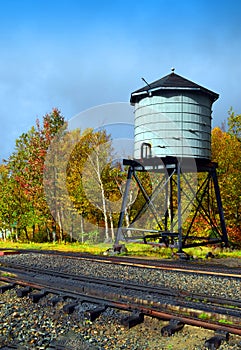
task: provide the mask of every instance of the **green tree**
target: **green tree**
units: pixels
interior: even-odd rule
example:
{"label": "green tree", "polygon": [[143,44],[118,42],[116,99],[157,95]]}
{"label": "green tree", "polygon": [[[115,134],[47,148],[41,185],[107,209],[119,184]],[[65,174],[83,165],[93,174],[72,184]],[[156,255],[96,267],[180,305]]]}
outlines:
{"label": "green tree", "polygon": [[231,107],[229,111],[228,124],[228,132],[229,134],[234,136],[238,138],[237,139],[241,141],[241,114],[235,114],[235,113]]}
{"label": "green tree", "polygon": [[6,240],[6,232],[11,232],[12,236],[13,236],[15,226],[17,209],[17,204],[14,199],[14,183],[10,173],[9,168],[6,164],[1,164],[0,167],[0,225],[3,236]]}

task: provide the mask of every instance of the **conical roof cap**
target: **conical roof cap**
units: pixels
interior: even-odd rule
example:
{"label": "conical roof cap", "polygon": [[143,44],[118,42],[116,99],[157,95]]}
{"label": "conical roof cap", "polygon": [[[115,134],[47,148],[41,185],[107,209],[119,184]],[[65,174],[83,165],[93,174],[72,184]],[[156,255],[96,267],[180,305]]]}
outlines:
{"label": "conical roof cap", "polygon": [[199,85],[173,72],[164,77],[149,84],[131,93],[130,101],[132,105],[138,102],[142,99],[149,96],[163,95],[164,91],[188,91],[186,90],[195,91],[198,93],[201,93],[209,96],[212,101],[213,102],[218,99],[219,95],[218,94]]}

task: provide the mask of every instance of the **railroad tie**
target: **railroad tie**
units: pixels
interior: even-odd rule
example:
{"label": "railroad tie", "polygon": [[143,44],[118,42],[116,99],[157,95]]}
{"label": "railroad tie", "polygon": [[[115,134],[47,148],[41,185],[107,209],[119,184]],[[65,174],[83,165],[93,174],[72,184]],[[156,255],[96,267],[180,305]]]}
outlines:
{"label": "railroad tie", "polygon": [[162,336],[167,337],[171,336],[175,333],[183,329],[184,325],[184,323],[176,319],[171,319],[169,322],[169,324],[163,327],[162,326],[161,332]]}
{"label": "railroad tie", "polygon": [[215,333],[215,335],[209,339],[205,341],[205,345],[204,343],[205,348],[212,350],[215,350],[219,348],[223,341],[228,341],[229,339],[229,333],[225,331],[221,330],[217,330]]}
{"label": "railroad tie", "polygon": [[8,284],[0,286],[0,294],[2,294],[8,290],[9,290],[15,287],[15,284]]}
{"label": "railroad tie", "polygon": [[44,289],[42,290],[38,293],[32,293],[29,295],[31,299],[34,303],[36,303],[42,298],[48,294],[48,292]]}
{"label": "railroad tie", "polygon": [[53,296],[55,297],[51,298],[50,303],[53,307],[54,306],[58,303],[64,300],[65,300],[66,297],[65,296],[57,295],[58,296]]}
{"label": "railroad tie", "polygon": [[32,290],[32,288],[28,286],[27,287],[19,289],[17,289],[16,293],[18,297],[22,298],[23,297],[27,296]]}
{"label": "railroad tie", "polygon": [[75,302],[73,303],[69,303],[64,305],[63,307],[63,311],[67,313],[68,314],[69,314],[73,313],[76,307],[78,306],[79,302]]}
{"label": "railroad tie", "polygon": [[88,320],[92,322],[96,320],[101,314],[102,313],[106,310],[106,306],[99,306],[101,307],[97,307],[93,309],[85,311],[85,316]]}
{"label": "railroad tie", "polygon": [[134,312],[132,314],[121,319],[121,324],[129,329],[134,326],[143,322],[144,320],[144,314],[142,313],[138,313]]}

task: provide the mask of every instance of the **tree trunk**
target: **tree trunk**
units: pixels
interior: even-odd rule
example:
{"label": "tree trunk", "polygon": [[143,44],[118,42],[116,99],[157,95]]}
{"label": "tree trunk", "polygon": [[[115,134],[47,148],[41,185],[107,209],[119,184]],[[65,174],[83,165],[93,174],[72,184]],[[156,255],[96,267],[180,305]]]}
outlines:
{"label": "tree trunk", "polygon": [[81,242],[83,245],[84,241],[84,223],[82,215],[80,220],[81,230]]}
{"label": "tree trunk", "polygon": [[112,213],[110,208],[109,213],[109,218],[110,222],[111,234],[112,240],[114,243],[115,239],[115,234],[114,229],[113,218]]}
{"label": "tree trunk", "polygon": [[35,225],[33,225],[32,228],[32,240],[34,240],[35,234]]}
{"label": "tree trunk", "polygon": [[70,241],[72,244],[73,240],[73,220],[72,220],[70,232],[69,234],[70,238]]}
{"label": "tree trunk", "polygon": [[108,218],[106,204],[106,202],[104,188],[103,182],[101,178],[101,172],[99,160],[98,154],[96,154],[96,172],[98,179],[99,184],[101,192],[102,205],[102,209],[104,217],[105,229],[105,240],[108,241],[109,239],[109,235]]}
{"label": "tree trunk", "polygon": [[2,236],[4,243],[6,240],[6,230],[3,230],[2,232]]}
{"label": "tree trunk", "polygon": [[27,241],[29,242],[29,238],[26,226],[23,228],[23,229],[25,233]]}
{"label": "tree trunk", "polygon": [[47,233],[47,241],[50,242],[51,240],[50,235],[50,231],[47,224],[45,224],[45,228]]}
{"label": "tree trunk", "polygon": [[57,215],[56,216],[57,220],[60,230],[60,236],[59,238],[61,243],[63,239],[63,235],[62,232],[63,234],[62,227],[62,221],[60,217],[60,213],[58,209],[57,211]]}
{"label": "tree trunk", "polygon": [[15,231],[15,240],[18,242],[18,229],[16,229],[14,230],[12,227],[11,230],[12,233],[11,234],[11,237],[14,231]]}
{"label": "tree trunk", "polygon": [[105,237],[108,242],[109,239],[109,234],[108,219],[106,206],[106,202],[105,197],[103,185],[102,180],[101,183],[101,189],[102,201],[103,211],[105,226]]}
{"label": "tree trunk", "polygon": [[52,226],[52,232],[53,242],[57,241],[56,240],[56,236],[57,228],[56,221],[53,217]]}

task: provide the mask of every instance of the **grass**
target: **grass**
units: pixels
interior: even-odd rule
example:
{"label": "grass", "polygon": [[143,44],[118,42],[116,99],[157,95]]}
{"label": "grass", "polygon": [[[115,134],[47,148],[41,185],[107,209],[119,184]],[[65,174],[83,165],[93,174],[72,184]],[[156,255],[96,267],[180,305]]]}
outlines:
{"label": "grass", "polygon": [[110,245],[105,244],[107,245],[102,244],[98,245],[88,245],[77,243],[43,243],[37,243],[31,242],[27,243],[15,242],[5,241],[7,242],[0,241],[0,249],[27,249],[32,250],[30,249],[43,250],[56,250],[66,252],[64,251],[79,252],[87,252],[93,254],[100,254],[110,247]]}
{"label": "grass", "polygon": [[0,276],[3,277],[16,277],[16,275],[12,273],[0,271]]}
{"label": "grass", "polygon": [[202,314],[198,315],[198,318],[201,319],[208,319],[211,317],[206,313],[200,313]]}
{"label": "grass", "polygon": [[218,322],[222,324],[232,325],[233,323],[234,322],[224,319],[220,319]]}
{"label": "grass", "polygon": [[[66,251],[77,252],[82,252],[94,254],[103,254],[107,249],[112,247],[112,244],[106,244],[102,243],[98,244],[82,244],[78,242],[74,243],[34,243],[32,242],[28,243],[24,243],[7,241],[5,242],[0,240],[0,249],[26,249],[49,250],[56,250],[64,252]],[[157,246],[153,246],[148,244],[134,243],[125,243],[128,250],[128,256],[139,256],[153,258],[163,258],[170,259],[172,256],[173,250],[169,248],[161,248]],[[207,252],[212,251],[216,258],[224,258],[228,257],[237,258],[241,258],[241,250],[230,251],[226,250],[225,251],[218,248],[214,249],[210,247],[195,247],[197,248],[191,248],[185,249],[186,253],[196,258],[205,258]]]}
{"label": "grass", "polygon": [[[221,319],[217,320],[218,319],[214,320],[219,322],[217,323],[223,324],[232,325],[233,323],[232,321],[225,319]],[[210,315],[208,315],[208,314],[204,312],[202,313],[199,315],[198,314],[198,318],[202,320],[206,320],[210,319]]]}
{"label": "grass", "polygon": [[[31,242],[29,243],[25,243],[6,241],[7,242],[0,241],[0,249],[27,249],[32,250],[30,249],[45,250],[56,250],[66,252],[64,251],[79,252],[84,252],[94,254],[102,254],[108,249],[112,247],[111,243],[107,244],[103,243],[97,244],[92,244],[70,243],[35,243]],[[133,243],[127,243],[126,246],[128,250],[128,256],[144,256],[163,257],[170,258],[172,253],[171,249],[164,248],[160,249],[160,248],[156,249],[149,245]]]}

